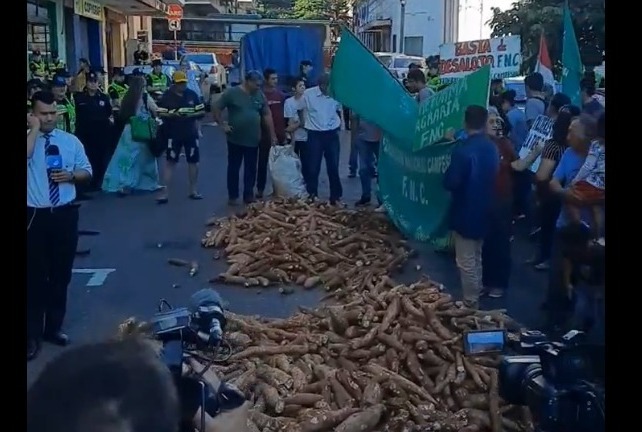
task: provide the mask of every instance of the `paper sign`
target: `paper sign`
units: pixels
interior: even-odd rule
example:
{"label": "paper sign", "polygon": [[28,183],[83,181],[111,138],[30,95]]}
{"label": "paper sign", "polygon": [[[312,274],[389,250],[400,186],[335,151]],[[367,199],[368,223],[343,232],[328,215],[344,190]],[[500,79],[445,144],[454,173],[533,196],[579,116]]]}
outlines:
{"label": "paper sign", "polygon": [[[519,153],[520,160],[524,158],[541,142],[544,142],[552,139],[553,124],[553,120],[546,116],[540,115],[535,120],[523,145]],[[530,167],[531,172],[537,172],[541,160],[541,156],[540,155]]]}

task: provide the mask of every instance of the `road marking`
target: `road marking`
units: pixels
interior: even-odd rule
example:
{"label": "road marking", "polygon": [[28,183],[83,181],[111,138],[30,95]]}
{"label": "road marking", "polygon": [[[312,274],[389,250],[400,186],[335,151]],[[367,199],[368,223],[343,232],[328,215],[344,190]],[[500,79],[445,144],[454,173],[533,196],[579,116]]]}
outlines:
{"label": "road marking", "polygon": [[104,285],[105,282],[109,274],[115,271],[117,269],[109,268],[92,269],[86,268],[88,269],[73,269],[71,273],[80,274],[91,274],[91,276],[86,284],[87,287],[96,287]]}

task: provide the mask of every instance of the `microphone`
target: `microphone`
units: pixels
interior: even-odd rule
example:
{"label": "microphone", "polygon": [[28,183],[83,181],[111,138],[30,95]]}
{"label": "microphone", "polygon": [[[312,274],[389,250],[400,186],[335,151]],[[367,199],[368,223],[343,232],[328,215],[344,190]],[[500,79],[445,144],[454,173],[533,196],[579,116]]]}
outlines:
{"label": "microphone", "polygon": [[51,144],[53,145],[48,146],[45,152],[47,168],[47,172],[50,173],[53,171],[60,170],[62,169],[62,158],[60,154],[59,146]]}

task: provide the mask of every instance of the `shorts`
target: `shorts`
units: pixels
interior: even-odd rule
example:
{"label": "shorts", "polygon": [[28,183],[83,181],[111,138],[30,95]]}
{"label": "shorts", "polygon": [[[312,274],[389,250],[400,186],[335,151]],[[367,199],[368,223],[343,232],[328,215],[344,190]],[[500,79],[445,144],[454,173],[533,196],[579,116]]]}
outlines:
{"label": "shorts", "polygon": [[199,162],[200,158],[199,147],[199,143],[198,139],[168,139],[167,145],[166,156],[167,160],[171,162],[177,163],[182,150],[184,150],[186,158],[186,162],[189,164],[194,164]]}
{"label": "shorts", "polygon": [[583,180],[579,181],[571,186],[572,191],[577,195],[580,200],[585,201],[591,202],[600,201],[605,198],[605,191]]}

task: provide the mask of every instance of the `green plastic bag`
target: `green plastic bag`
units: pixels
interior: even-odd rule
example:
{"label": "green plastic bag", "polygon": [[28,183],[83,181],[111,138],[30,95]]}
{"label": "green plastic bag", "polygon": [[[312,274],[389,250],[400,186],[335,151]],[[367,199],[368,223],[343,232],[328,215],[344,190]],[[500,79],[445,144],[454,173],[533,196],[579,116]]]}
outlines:
{"label": "green plastic bag", "polygon": [[144,119],[138,116],[130,117],[130,123],[132,140],[139,142],[148,143],[156,139],[157,131],[157,121],[153,118]]}

